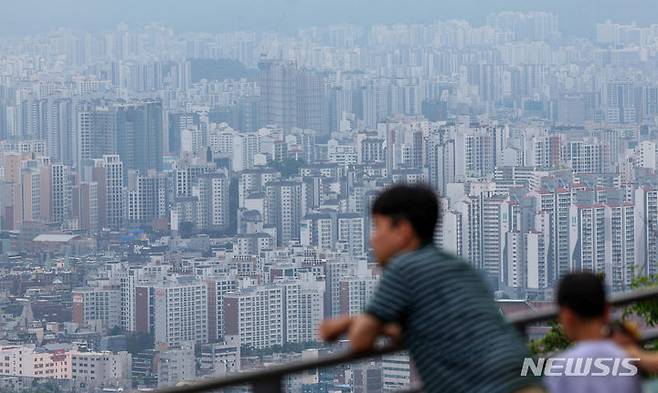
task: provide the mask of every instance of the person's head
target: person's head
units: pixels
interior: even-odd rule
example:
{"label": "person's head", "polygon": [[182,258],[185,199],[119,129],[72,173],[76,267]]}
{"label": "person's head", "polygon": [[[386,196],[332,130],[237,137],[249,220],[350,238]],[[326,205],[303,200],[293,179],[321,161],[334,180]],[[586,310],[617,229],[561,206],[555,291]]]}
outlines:
{"label": "person's head", "polygon": [[391,257],[402,251],[409,250],[433,241],[434,233],[439,217],[439,203],[435,192],[425,185],[397,184],[383,190],[376,198],[371,208],[374,224],[374,228],[371,238],[371,244],[375,257],[380,264],[385,265]]}
{"label": "person's head", "polygon": [[589,272],[570,273],[563,277],[559,284],[557,294],[557,301],[559,308],[559,318],[565,333],[570,339],[575,341],[582,339],[584,335],[595,335],[602,334],[609,317],[609,306],[607,302],[604,284],[601,278]]}

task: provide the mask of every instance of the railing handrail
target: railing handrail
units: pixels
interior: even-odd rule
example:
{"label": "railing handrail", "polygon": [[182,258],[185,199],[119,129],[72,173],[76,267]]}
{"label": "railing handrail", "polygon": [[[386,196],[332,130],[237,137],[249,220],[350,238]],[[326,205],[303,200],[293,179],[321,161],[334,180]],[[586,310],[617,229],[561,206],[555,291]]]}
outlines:
{"label": "railing handrail", "polygon": [[658,328],[650,328],[641,332],[640,343],[645,344],[658,340]]}
{"label": "railing handrail", "polygon": [[162,393],[192,393],[212,390],[232,386],[236,386],[261,382],[265,382],[280,378],[285,375],[298,373],[303,371],[332,366],[401,351],[404,348],[397,346],[384,346],[371,351],[357,352],[347,351],[326,355],[314,360],[306,360],[296,361],[263,369],[252,370],[206,381],[192,382],[188,385],[165,388],[158,391]]}
{"label": "railing handrail", "polygon": [[[508,321],[521,330],[531,324],[556,319],[558,312],[557,306],[551,305],[536,310],[516,313],[508,317]],[[614,307],[622,306],[641,301],[658,298],[658,287],[643,288],[617,294],[611,296],[609,300],[610,305]]]}
{"label": "railing handrail", "polygon": [[[385,346],[371,351],[361,352],[341,352],[327,355],[315,360],[306,360],[296,361],[263,369],[252,370],[213,379],[194,382],[181,386],[177,386],[159,389],[159,393],[192,393],[205,392],[230,386],[253,385],[255,393],[278,391],[267,388],[276,384],[280,384],[284,376],[318,368],[327,367],[397,352],[404,349],[398,346]],[[528,325],[557,318],[557,307],[552,305],[538,310],[516,313],[508,317],[508,321],[519,329],[524,330]],[[643,288],[611,296],[609,303],[613,306],[621,306],[644,300],[658,299],[658,287],[654,288]],[[658,339],[658,329],[651,329],[643,334],[642,341],[648,341]]]}

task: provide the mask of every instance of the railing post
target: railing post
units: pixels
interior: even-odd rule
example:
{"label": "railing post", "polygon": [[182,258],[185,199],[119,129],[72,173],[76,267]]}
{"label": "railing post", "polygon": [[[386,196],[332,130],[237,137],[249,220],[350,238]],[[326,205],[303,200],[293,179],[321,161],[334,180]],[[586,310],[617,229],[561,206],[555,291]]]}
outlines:
{"label": "railing post", "polygon": [[252,385],[252,393],[282,393],[282,380],[281,376],[273,377],[256,381]]}

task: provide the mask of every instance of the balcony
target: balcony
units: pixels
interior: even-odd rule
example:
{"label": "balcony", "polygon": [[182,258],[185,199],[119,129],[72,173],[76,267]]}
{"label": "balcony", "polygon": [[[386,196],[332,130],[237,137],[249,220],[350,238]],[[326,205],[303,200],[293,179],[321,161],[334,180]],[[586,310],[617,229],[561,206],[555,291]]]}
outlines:
{"label": "balcony", "polygon": [[[219,389],[248,385],[254,393],[279,393],[284,391],[283,381],[287,375],[300,373],[325,367],[329,367],[398,352],[404,348],[390,346],[377,349],[372,351],[360,353],[349,352],[332,354],[313,361],[299,361],[272,367],[239,373],[216,379],[206,380],[186,385],[161,389],[157,392],[164,393],[197,393],[215,391]],[[541,310],[514,314],[508,318],[509,322],[525,335],[527,328],[531,325],[556,319],[557,315],[557,307],[551,306]],[[610,296],[610,304],[614,307],[620,307],[647,300],[658,300],[658,288],[646,288]],[[644,331],[641,339],[646,343],[658,340],[658,328]],[[422,392],[422,386],[416,386],[402,392],[415,393]]]}

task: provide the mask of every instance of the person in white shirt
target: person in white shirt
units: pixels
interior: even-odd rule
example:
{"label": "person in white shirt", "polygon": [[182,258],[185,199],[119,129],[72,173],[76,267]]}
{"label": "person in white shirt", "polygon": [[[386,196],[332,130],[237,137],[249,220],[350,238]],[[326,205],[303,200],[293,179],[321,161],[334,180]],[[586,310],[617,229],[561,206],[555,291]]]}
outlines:
{"label": "person in white shirt", "polygon": [[566,275],[559,284],[557,295],[557,301],[559,308],[559,320],[567,337],[575,343],[572,347],[554,357],[553,367],[543,381],[550,393],[595,393],[641,393],[642,384],[637,367],[627,352],[608,338],[607,326],[609,318],[609,310],[604,285],[600,278],[591,273],[580,272]]}

